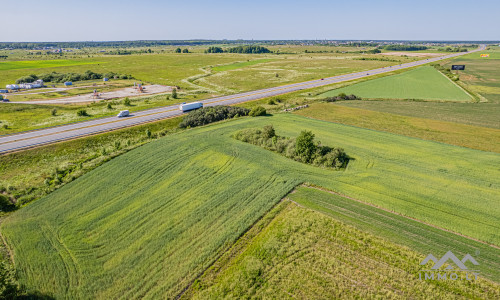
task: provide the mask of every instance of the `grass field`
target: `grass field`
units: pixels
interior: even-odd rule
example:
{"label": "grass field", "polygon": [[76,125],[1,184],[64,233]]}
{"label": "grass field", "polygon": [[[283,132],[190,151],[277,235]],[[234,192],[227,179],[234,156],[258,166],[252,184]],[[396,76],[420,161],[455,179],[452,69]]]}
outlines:
{"label": "grass field", "polygon": [[365,99],[411,99],[464,102],[473,100],[468,94],[434,68],[430,66],[425,66],[399,74],[376,79],[364,82],[347,87],[335,90],[320,95],[326,97],[336,96],[340,93],[354,94]]}
{"label": "grass field", "polygon": [[[288,114],[258,118],[247,118],[191,130],[169,136],[126,153],[7,217],[1,225],[1,231],[13,253],[20,280],[29,289],[61,297],[107,298],[118,295],[124,298],[146,298],[173,297],[207,267],[265,212],[298,183],[309,182],[406,215],[495,244],[500,244],[497,200],[500,196],[497,166],[500,162],[497,154],[469,149],[305,118]],[[258,127],[273,123],[279,135],[296,136],[302,129],[312,130],[324,144],[343,147],[354,159],[345,171],[337,172],[318,168],[293,161],[255,146],[236,141],[230,136],[243,128]]]}
{"label": "grass field", "polygon": [[481,261],[480,266],[481,276],[500,284],[500,262],[498,258],[500,254],[500,249],[492,247],[486,244],[418,222],[414,220],[344,197],[340,195],[310,187],[301,186],[288,196],[289,199],[301,205],[333,217],[335,219],[377,236],[406,247],[425,256],[429,253],[434,253],[436,257],[441,256],[450,250],[458,257],[462,257],[469,253]]}
{"label": "grass field", "polygon": [[[366,128],[398,134],[460,146],[481,150],[500,153],[500,129],[488,128],[422,118],[411,117],[388,113],[362,109],[329,103],[313,103],[309,108],[296,111],[295,113],[306,117]],[[382,100],[378,103],[382,105]]]}
{"label": "grass field", "polygon": [[312,54],[310,55],[303,55],[277,56],[282,58],[245,67],[216,73],[210,76],[202,77],[194,82],[197,84],[223,93],[232,93],[252,90],[315,79],[371,69],[397,64],[398,62],[371,60],[356,60],[355,58],[366,57],[361,55],[333,54]]}
{"label": "grass field", "polygon": [[239,251],[229,251],[227,262],[221,266],[216,266],[203,275],[187,293],[185,298],[200,299],[246,299],[250,298],[289,299],[374,299],[378,298],[391,299],[440,299],[458,297],[492,299],[500,296],[500,285],[484,280],[475,282],[453,281],[422,281],[418,279],[419,263],[425,256],[407,248],[399,246],[371,234],[364,232],[333,219],[286,201],[280,212],[256,235],[241,245],[236,245]]}
{"label": "grass field", "polygon": [[233,70],[262,63],[272,61],[272,59],[258,59],[256,60],[249,60],[245,62],[239,62],[226,65],[217,66],[212,68],[212,70],[216,72]]}
{"label": "grass field", "polygon": [[59,67],[77,66],[86,65],[97,64],[101,63],[97,61],[90,62],[92,61],[78,60],[61,59],[57,60],[40,60],[18,61],[10,61],[0,62],[0,71],[10,70],[25,69],[39,69]]}
{"label": "grass field", "polygon": [[498,117],[500,110],[500,71],[500,60],[496,59],[469,59],[475,53],[452,60],[444,64],[448,68],[453,64],[466,64],[466,69],[460,72],[460,81],[465,85],[467,89],[479,95],[487,101],[478,103],[448,103],[428,102],[398,101],[346,101],[335,103],[338,105],[364,109],[421,118],[466,124],[471,125],[500,129],[500,120]]}
{"label": "grass field", "polygon": [[77,65],[57,66],[57,60],[54,66],[50,67],[45,65],[44,61],[36,61],[45,67],[39,71],[36,63],[29,61],[24,64],[34,66],[30,69],[12,69],[0,70],[0,86],[4,86],[7,84],[14,83],[16,79],[26,75],[48,73],[54,71],[62,73],[73,72],[78,73],[82,73],[89,70],[99,73],[113,72],[121,74],[129,74],[134,76],[138,80],[167,85],[177,85],[187,87],[185,83],[182,83],[182,79],[202,73],[199,68],[211,65],[227,64],[243,60],[255,58],[253,55],[213,55],[192,53],[194,54],[159,54],[115,56],[101,56],[86,58],[76,59]]}

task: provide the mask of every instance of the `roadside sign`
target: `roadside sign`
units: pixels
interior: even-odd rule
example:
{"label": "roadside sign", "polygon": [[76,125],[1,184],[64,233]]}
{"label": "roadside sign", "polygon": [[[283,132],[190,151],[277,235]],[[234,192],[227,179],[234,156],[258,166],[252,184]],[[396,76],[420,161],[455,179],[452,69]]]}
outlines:
{"label": "roadside sign", "polygon": [[452,65],[451,69],[454,70],[465,70],[465,65]]}
{"label": "roadside sign", "polygon": [[480,57],[489,57],[489,54],[480,54]]}

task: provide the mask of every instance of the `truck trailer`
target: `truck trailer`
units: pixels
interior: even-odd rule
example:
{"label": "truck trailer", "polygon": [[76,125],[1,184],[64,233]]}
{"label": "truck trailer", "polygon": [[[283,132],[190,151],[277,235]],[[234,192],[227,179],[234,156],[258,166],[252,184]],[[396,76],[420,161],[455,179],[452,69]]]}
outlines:
{"label": "truck trailer", "polygon": [[179,109],[183,112],[185,112],[201,108],[203,107],[203,103],[199,102],[188,103],[184,102],[185,103],[180,104]]}

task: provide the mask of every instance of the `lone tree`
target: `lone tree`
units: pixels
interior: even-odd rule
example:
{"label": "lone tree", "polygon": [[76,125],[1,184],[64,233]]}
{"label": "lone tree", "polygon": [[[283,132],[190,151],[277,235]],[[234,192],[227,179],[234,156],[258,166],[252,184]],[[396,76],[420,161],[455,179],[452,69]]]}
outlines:
{"label": "lone tree", "polygon": [[186,48],[182,50],[182,53],[189,53],[189,50]]}
{"label": "lone tree", "polygon": [[177,48],[175,51],[175,53],[181,53],[181,48]]}
{"label": "lone tree", "polygon": [[172,90],[172,94],[171,95],[173,99],[177,99],[178,97],[177,93],[177,89],[175,88]]}
{"label": "lone tree", "polygon": [[314,139],[315,135],[310,131],[303,130],[299,135],[296,140],[296,154],[303,162],[307,163],[311,162],[313,156],[316,151],[316,146],[314,143]]}

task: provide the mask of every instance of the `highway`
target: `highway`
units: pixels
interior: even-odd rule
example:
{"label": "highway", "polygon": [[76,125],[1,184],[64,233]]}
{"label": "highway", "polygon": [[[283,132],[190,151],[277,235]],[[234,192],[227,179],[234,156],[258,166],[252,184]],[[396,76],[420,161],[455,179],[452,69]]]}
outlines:
{"label": "highway", "polygon": [[[179,109],[178,105],[164,107],[135,112],[128,117],[123,118],[109,117],[80,122],[30,131],[9,135],[0,136],[0,154],[5,154],[39,146],[73,139],[94,134],[107,132],[118,129],[178,116],[184,114]],[[231,105],[278,95],[327,85],[362,78],[417,66],[470,53],[484,50],[486,46],[482,45],[477,49],[467,52],[455,53],[451,54],[398,65],[331,77],[275,87],[248,92],[243,93],[200,100],[205,106],[226,105]]]}

